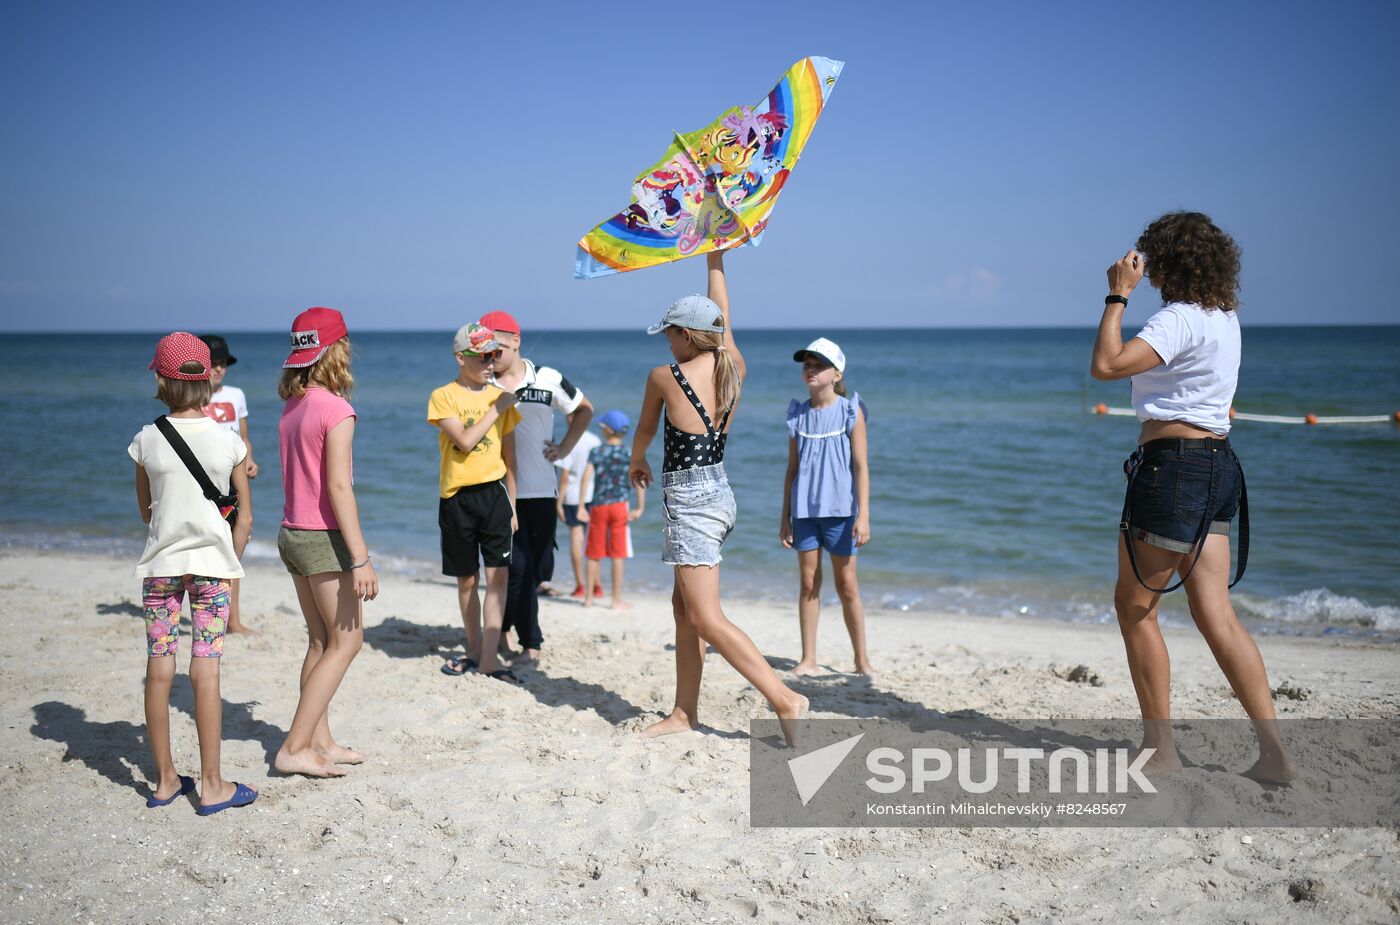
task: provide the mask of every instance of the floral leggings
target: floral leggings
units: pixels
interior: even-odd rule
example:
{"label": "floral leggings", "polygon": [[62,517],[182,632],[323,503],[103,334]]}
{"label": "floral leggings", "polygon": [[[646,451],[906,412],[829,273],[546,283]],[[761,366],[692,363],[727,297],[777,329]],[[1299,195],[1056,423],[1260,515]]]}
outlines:
{"label": "floral leggings", "polygon": [[189,591],[193,631],[192,656],[198,658],[217,658],[222,655],[227,619],[230,611],[231,587],[229,580],[190,575],[169,577],[148,577],[143,580],[143,599],[149,657],[175,656],[178,649],[178,630],[185,592]]}

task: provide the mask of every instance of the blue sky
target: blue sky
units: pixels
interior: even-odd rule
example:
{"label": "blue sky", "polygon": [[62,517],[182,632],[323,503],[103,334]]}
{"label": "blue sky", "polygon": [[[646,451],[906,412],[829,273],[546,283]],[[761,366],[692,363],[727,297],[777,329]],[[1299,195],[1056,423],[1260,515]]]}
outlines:
{"label": "blue sky", "polygon": [[[638,327],[676,297],[704,285],[702,260],[584,282],[571,279],[576,239],[627,203],[631,177],[661,154],[672,129],[694,130],[734,103],[756,104],[791,62],[811,53],[844,60],[847,66],[761,245],[729,257],[737,325],[1094,325],[1107,267],[1156,213],[1182,207],[1210,212],[1244,247],[1244,311],[1253,323],[1397,322],[1400,291],[1390,271],[1399,188],[1400,7],[1390,4],[803,3],[801,18],[779,23],[756,5],[48,3],[0,6],[0,330],[284,329],[296,311],[318,303],[342,308],[353,328],[450,328],[498,306],[515,311],[529,327]],[[1156,299],[1145,294],[1127,317],[1143,319]]]}

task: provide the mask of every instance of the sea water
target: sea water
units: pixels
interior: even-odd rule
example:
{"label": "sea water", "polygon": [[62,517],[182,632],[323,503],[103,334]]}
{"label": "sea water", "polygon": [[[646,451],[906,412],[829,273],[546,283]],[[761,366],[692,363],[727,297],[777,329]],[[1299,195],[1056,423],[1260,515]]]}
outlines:
{"label": "sea water", "polygon": [[[958,612],[1111,622],[1117,527],[1124,488],[1121,463],[1135,443],[1138,425],[1132,417],[1095,416],[1093,405],[1127,406],[1129,383],[1093,383],[1087,375],[1092,329],[958,330],[739,331],[749,375],[728,444],[726,465],[739,505],[739,523],[725,548],[724,587],[737,597],[796,598],[795,554],[778,544],[788,402],[808,396],[792,354],[816,336],[833,336],[847,352],[847,382],[869,405],[872,543],[860,553],[860,583],[867,604],[917,612]],[[1248,479],[1252,534],[1247,578],[1233,593],[1239,613],[1256,631],[1350,635],[1392,642],[1400,635],[1400,430],[1392,424],[1300,426],[1239,422],[1231,435]],[[0,544],[139,553],[145,528],[137,517],[128,442],[160,410],[148,364],[158,334],[0,335]],[[428,392],[456,376],[448,332],[354,333],[355,479],[364,529],[379,567],[427,578],[438,573],[436,430],[425,421]],[[1253,327],[1246,320],[1238,410],[1270,414],[1389,414],[1400,407],[1400,327]],[[636,421],[648,368],[669,361],[665,340],[633,332],[527,331],[523,348],[536,362],[556,366],[588,395],[598,413],[618,407]],[[273,560],[282,500],[278,466],[276,381],[287,347],[285,333],[225,333],[238,360],[227,380],[247,393],[254,454],[263,471],[252,487],[256,522],[250,557]],[[633,531],[636,556],[627,575],[637,588],[669,588],[669,571],[660,564],[660,502],[654,491]],[[573,587],[563,526],[554,583]],[[1168,622],[1189,623],[1182,592],[1163,600]],[[650,459],[659,473],[660,436]]]}

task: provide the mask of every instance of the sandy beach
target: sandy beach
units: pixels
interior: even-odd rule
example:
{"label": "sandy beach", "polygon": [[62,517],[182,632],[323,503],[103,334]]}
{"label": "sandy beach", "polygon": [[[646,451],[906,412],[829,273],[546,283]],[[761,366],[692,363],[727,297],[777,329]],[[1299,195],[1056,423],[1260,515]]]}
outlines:
{"label": "sandy beach", "polygon": [[[255,806],[203,819],[183,800],[157,811],[143,806],[150,761],[141,714],[144,647],[138,584],[125,560],[12,549],[0,555],[0,681],[3,685],[3,905],[9,922],[678,922],[682,921],[981,922],[1173,920],[1193,922],[1394,921],[1400,914],[1400,845],[1393,829],[1021,829],[1005,828],[751,829],[749,822],[747,722],[769,715],[761,697],[716,655],[707,660],[701,732],[648,741],[636,731],[671,703],[673,676],[669,600],[639,597],[626,614],[549,599],[541,604],[547,657],[519,689],[477,676],[446,678],[437,668],[462,637],[452,585],[385,576],[382,597],[367,606],[365,645],[331,708],[335,735],[372,758],[338,782],[274,776],[268,766],[292,716],[305,633],[289,577],[275,566],[253,566],[243,586],[243,616],[262,634],[229,639],[223,660],[224,774],[262,790]],[[971,710],[993,717],[1128,717],[1137,711],[1116,627],[871,611],[871,654],[881,674],[869,685],[838,672],[798,681],[818,716],[916,718],[931,711]],[[1308,690],[1307,699],[1278,701],[1283,717],[1393,717],[1400,713],[1400,650],[1346,641],[1273,637],[1259,639],[1272,681]],[[1243,716],[1198,634],[1169,630],[1177,716]],[[798,645],[795,613],[773,605],[726,601],[727,610],[781,671],[793,665]],[[197,775],[197,750],[183,636],[171,734],[178,768]],[[838,607],[825,608],[821,656],[835,670],[851,667]],[[1060,677],[1081,663],[1102,680],[1102,687]]]}

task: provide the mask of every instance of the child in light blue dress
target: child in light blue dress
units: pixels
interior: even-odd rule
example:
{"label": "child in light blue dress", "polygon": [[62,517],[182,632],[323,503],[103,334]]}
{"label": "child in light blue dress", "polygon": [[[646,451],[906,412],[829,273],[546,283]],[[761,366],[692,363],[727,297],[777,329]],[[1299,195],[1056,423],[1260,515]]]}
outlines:
{"label": "child in light blue dress", "polygon": [[816,638],[820,610],[821,556],[823,548],[829,554],[846,625],[852,643],[857,674],[874,674],[866,649],[864,614],[856,574],[856,549],[869,541],[869,480],[865,406],[856,393],[848,396],[844,381],[845,355],[836,343],[821,337],[793,355],[801,364],[810,395],[808,401],[791,401],[788,411],[789,452],[780,535],[783,545],[798,551],[800,578],[799,615],[803,656],[793,672],[800,675],[817,673]]}

